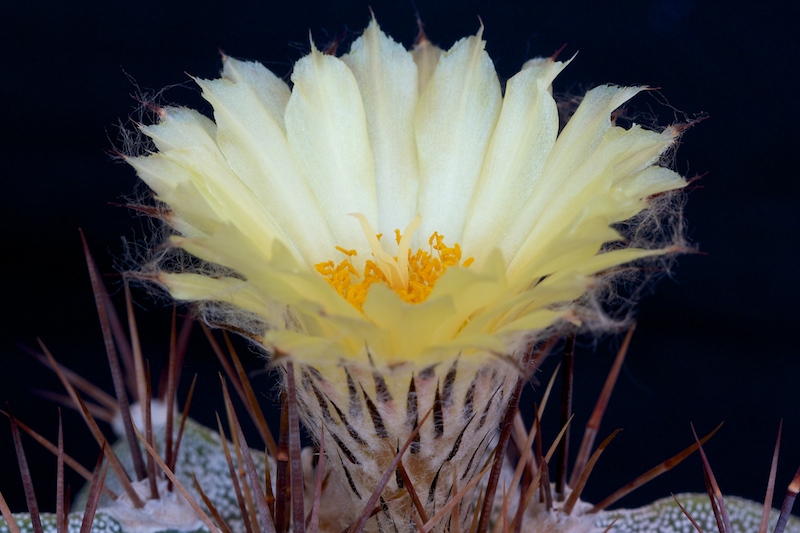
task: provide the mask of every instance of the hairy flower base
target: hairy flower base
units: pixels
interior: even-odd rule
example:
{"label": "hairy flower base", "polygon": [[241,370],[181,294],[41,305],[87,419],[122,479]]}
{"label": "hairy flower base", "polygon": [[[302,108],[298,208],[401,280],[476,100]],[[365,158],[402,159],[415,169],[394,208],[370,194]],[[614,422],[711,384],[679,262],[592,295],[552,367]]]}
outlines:
{"label": "hairy flower base", "polygon": [[[325,431],[326,455],[349,501],[350,514],[359,512],[396,454],[425,415],[431,411],[405,456],[403,464],[429,517],[453,496],[453,482],[463,487],[486,466],[487,453],[496,445],[497,425],[506,409],[510,393],[519,375],[516,369],[508,365],[457,357],[412,374],[403,369],[370,369],[345,365],[320,368],[303,364],[295,372],[299,407],[306,425],[317,441]],[[376,527],[381,531],[412,531],[415,527],[404,502],[411,504],[410,496],[406,495],[378,517]],[[398,496],[404,487],[399,475],[392,478],[383,493],[384,501]],[[342,515],[344,523],[355,518]]]}

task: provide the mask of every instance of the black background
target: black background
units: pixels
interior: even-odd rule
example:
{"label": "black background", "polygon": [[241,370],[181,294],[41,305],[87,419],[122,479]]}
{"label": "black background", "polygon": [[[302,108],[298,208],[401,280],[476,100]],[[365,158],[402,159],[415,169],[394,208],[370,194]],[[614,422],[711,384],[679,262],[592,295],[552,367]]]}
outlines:
{"label": "black background", "polygon": [[[788,2],[762,2],[755,6],[733,3],[656,0],[615,2],[387,2],[298,2],[292,6],[271,2],[123,2],[4,3],[2,10],[2,143],[3,314],[0,353],[0,400],[10,402],[19,418],[55,440],[56,406],[32,393],[33,388],[60,390],[57,380],[15,345],[34,345],[40,335],[60,361],[112,391],[77,228],[83,228],[102,271],[113,275],[115,258],[122,257],[121,235],[135,242],[150,234],[146,221],[108,202],[121,202],[137,187],[134,172],[107,154],[118,142],[117,122],[135,114],[137,103],[128,96],[138,91],[166,89],[161,100],[210,111],[185,73],[214,78],[221,66],[218,48],[236,57],[263,61],[279,75],[289,75],[292,63],[307,51],[309,30],[320,46],[345,31],[344,49],[368,22],[370,4],[386,33],[410,47],[415,36],[417,8],[431,40],[446,48],[484,23],[488,50],[502,80],[512,76],[529,57],[550,54],[567,42],[563,57],[580,54],[555,83],[555,92],[580,91],[598,83],[645,84],[662,89],[635,98],[636,111],[657,114],[662,125],[706,113],[711,117],[685,133],[674,164],[688,177],[707,172],[685,207],[690,239],[707,255],[687,256],[639,307],[639,327],[600,432],[601,439],[618,426],[625,429],[603,455],[584,492],[594,502],[691,443],[690,421],[703,433],[726,421],[707,449],[723,493],[762,499],[779,419],[785,419],[777,495],[779,499],[800,463],[800,359],[796,345],[797,247],[797,50],[798,8]],[[621,339],[606,338],[595,343],[583,338],[577,354],[574,449]],[[196,327],[179,397],[182,406],[191,373],[201,372],[192,416],[209,423],[220,404],[216,361]],[[145,351],[157,371],[167,351],[170,309],[139,291],[135,292]],[[704,490],[700,460],[696,456],[619,503],[633,507],[674,492]],[[0,490],[16,512],[25,508],[7,421],[0,420]],[[53,510],[55,459],[23,436],[42,507]],[[66,451],[90,466],[99,452],[76,413],[65,410]],[[275,383],[261,374],[253,379],[271,416],[278,412],[267,400]],[[545,437],[554,437],[556,415],[550,410]],[[262,366],[240,343],[250,370]],[[118,277],[107,277],[111,291],[119,292]]]}

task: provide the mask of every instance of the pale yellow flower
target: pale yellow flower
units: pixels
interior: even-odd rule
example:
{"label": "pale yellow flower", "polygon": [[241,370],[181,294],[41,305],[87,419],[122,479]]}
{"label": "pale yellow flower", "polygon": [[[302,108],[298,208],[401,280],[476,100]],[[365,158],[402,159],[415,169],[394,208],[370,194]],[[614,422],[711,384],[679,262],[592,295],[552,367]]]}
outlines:
{"label": "pale yellow flower", "polygon": [[[654,247],[618,247],[609,252],[603,246],[621,239],[613,225],[647,210],[649,197],[685,186],[684,178],[657,163],[679,136],[677,127],[657,132],[634,125],[627,129],[613,125],[611,113],[643,89],[636,87],[601,86],[589,91],[562,131],[550,84],[568,62],[534,59],[506,83],[504,94],[479,32],[443,52],[425,40],[411,52],[385,35],[374,21],[341,59],[313,50],[295,64],[291,87],[260,64],[226,58],[221,80],[196,80],[214,110],[214,121],[186,108],[163,108],[159,124],[142,127],[159,152],[127,159],[170,211],[163,216],[176,232],[169,243],[208,263],[225,267],[208,276],[206,267],[158,272],[158,279],[177,300],[217,302],[205,308],[211,318],[252,333],[265,348],[290,356],[301,365],[297,377],[306,420],[318,436],[320,419],[339,442],[339,459],[332,462],[359,498],[414,426],[415,416],[440,401],[444,418],[458,423],[423,427],[420,460],[406,465],[425,491],[433,484],[430,506],[445,500],[432,473],[448,487],[453,475],[448,464],[466,476],[483,463],[474,452],[486,449],[516,375],[510,365],[496,365],[497,354],[517,358],[526,345],[560,320],[582,321],[579,300],[592,288],[597,273],[668,251]],[[438,257],[428,240],[436,231],[450,248],[451,265],[422,303],[408,303],[405,258],[418,249]],[[363,295],[363,305],[353,305],[330,285],[314,265],[347,259],[360,276],[370,259],[393,285],[377,281]],[[395,229],[403,230],[417,218],[419,229],[406,231],[398,251]],[[358,252],[348,258],[338,249]]]}

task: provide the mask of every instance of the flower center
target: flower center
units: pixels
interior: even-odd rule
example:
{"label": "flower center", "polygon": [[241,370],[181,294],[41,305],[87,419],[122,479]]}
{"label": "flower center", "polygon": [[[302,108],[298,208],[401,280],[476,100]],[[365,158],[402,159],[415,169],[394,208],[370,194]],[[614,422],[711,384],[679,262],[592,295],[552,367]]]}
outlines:
{"label": "flower center", "polygon": [[[394,236],[398,245],[398,256],[394,257],[384,251],[380,243],[382,234],[375,234],[365,216],[359,213],[349,215],[358,219],[369,243],[374,260],[367,260],[362,277],[346,258],[336,266],[334,260],[314,265],[317,270],[335,290],[357,309],[361,310],[370,286],[375,283],[386,283],[407,303],[420,303],[425,301],[430,294],[436,282],[450,266],[469,267],[475,258],[469,258],[460,264],[462,253],[458,242],[451,248],[444,243],[444,236],[436,232],[429,238],[430,251],[418,250],[415,254],[411,254],[410,243],[414,233],[421,223],[422,217],[418,214],[401,235],[397,228]],[[347,250],[338,246],[335,247],[349,258],[358,254],[355,250]],[[362,279],[354,284],[353,276]]]}

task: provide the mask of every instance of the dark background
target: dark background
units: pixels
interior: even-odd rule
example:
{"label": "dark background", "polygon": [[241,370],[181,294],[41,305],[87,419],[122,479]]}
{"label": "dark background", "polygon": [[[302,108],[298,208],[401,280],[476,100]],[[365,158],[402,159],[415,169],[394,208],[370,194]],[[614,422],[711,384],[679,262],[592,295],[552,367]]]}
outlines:
{"label": "dark background", "polygon": [[[16,346],[18,342],[33,346],[40,335],[60,361],[112,391],[77,228],[83,228],[102,271],[113,275],[115,259],[122,256],[121,236],[137,242],[150,234],[146,221],[108,202],[121,202],[137,187],[134,172],[107,154],[118,142],[117,122],[135,114],[137,103],[128,95],[169,86],[161,100],[210,111],[185,73],[214,78],[221,66],[218,48],[236,57],[263,61],[279,75],[289,75],[292,63],[307,51],[309,29],[320,46],[345,31],[344,50],[368,21],[370,4],[385,32],[409,47],[414,41],[418,9],[431,40],[446,48],[484,23],[488,50],[502,79],[510,78],[529,57],[551,54],[567,42],[562,58],[581,52],[555,83],[555,92],[576,92],[600,83],[645,84],[662,89],[635,98],[636,111],[657,114],[662,125],[707,113],[710,118],[685,133],[674,165],[688,177],[707,172],[685,206],[689,237],[706,255],[687,256],[639,307],[639,326],[598,438],[618,427],[625,428],[600,460],[584,494],[595,502],[691,443],[690,421],[703,433],[726,421],[707,449],[723,493],[762,499],[779,419],[785,420],[776,505],[800,462],[800,359],[796,342],[797,274],[797,213],[796,128],[800,120],[796,101],[798,8],[787,2],[761,2],[757,6],[683,0],[618,2],[433,2],[299,2],[290,7],[276,2],[139,2],[4,3],[2,9],[2,142],[3,314],[0,353],[0,402],[10,401],[18,418],[55,440],[56,406],[32,393],[33,388],[60,390],[57,380]],[[596,343],[584,338],[577,352],[574,450],[621,339],[606,338]],[[192,373],[201,372],[192,416],[209,423],[220,404],[216,362],[198,328],[194,330],[179,400],[182,406]],[[170,308],[135,291],[144,348],[157,372],[167,351]],[[674,492],[704,490],[699,456],[695,456],[619,503],[634,507]],[[7,420],[0,418],[0,490],[16,512],[25,508]],[[42,507],[53,510],[55,459],[23,436]],[[66,451],[90,466],[99,452],[76,413],[65,410]],[[275,384],[262,374],[253,380],[272,416],[278,411],[267,400]],[[546,438],[555,436],[555,409],[547,418]],[[240,343],[250,370],[262,366]],[[120,304],[118,276],[106,277]],[[545,382],[554,361],[543,372]]]}

